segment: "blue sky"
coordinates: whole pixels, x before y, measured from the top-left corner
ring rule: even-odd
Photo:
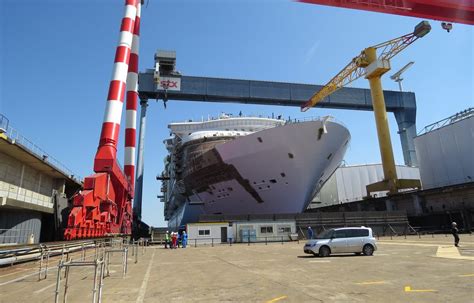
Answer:
[[[153,66],[153,55],[156,49],[171,49],[177,51],[177,69],[184,75],[219,77],[317,84],[324,84],[364,48],[411,32],[421,19],[305,4],[284,0],[202,0],[147,0],[147,7],[143,7],[140,49],[140,72]],[[100,132],[123,8],[122,0],[42,0],[1,0],[0,5],[0,110],[20,132],[81,176],[90,175]],[[450,34],[441,29],[440,22],[430,21],[433,29],[429,35],[417,41],[392,60],[392,71],[383,77],[383,89],[398,90],[398,86],[387,77],[410,61],[417,63],[405,73],[404,90],[415,92],[418,106],[417,129],[474,105],[473,51],[474,37],[472,26],[456,24]],[[348,164],[376,163],[380,160],[373,112],[313,109],[303,114],[296,108],[234,104],[179,102],[170,101],[165,111],[162,102],[151,101],[149,106],[145,158],[145,172],[143,216],[145,222],[155,226],[163,225],[163,206],[156,198],[160,185],[154,177],[162,171],[166,152],[161,141],[168,136],[167,123],[226,112],[269,115],[274,114],[297,117],[332,115],[345,124],[351,132],[352,142],[345,159]],[[396,162],[402,165],[403,159],[394,118],[390,113],[390,125]],[[356,81],[352,86],[368,88],[367,80]],[[123,135],[119,145],[119,159],[123,164]]]

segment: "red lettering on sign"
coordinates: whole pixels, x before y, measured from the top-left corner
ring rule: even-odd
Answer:
[[[166,89],[171,88],[178,88],[178,81],[164,80],[160,82],[160,86],[161,86]]]

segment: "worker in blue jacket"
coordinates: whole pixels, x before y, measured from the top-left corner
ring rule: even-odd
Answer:
[[[313,239],[314,233],[311,227],[312,226],[308,226],[308,239]]]
[[[182,244],[182,248],[186,248],[188,236],[187,237],[186,231],[183,231],[181,237]]]

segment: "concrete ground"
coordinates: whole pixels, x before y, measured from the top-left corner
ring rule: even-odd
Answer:
[[[112,258],[111,275],[104,279],[103,302],[324,302],[474,302],[474,235],[461,235],[461,245],[459,249],[452,246],[452,237],[438,236],[384,238],[378,241],[378,249],[372,257],[343,255],[321,258],[305,255],[302,250],[304,243],[243,244],[191,247],[184,249],[171,250],[160,247],[149,247],[144,255],[139,254],[138,264],[130,254],[128,272],[124,279],[121,275],[120,254],[116,253]],[[0,302],[54,302],[57,267],[50,270],[47,279],[38,282],[37,273],[27,277],[37,267],[33,262],[0,269]],[[68,302],[88,302],[92,301],[93,270],[89,268],[71,268],[68,295]],[[56,259],[51,261],[52,266],[58,263]]]

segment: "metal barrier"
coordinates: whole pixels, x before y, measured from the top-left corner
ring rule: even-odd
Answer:
[[[59,296],[61,285],[61,272],[64,268],[64,285],[63,302],[67,302],[67,294],[69,286],[69,272],[71,267],[94,267],[94,279],[92,293],[92,303],[101,302],[102,298],[103,282],[104,278],[110,276],[110,271],[111,257],[114,252],[122,252],[122,277],[125,277],[128,269],[128,252],[129,248],[128,241],[118,238],[120,239],[109,239],[109,241],[94,241],[94,255],[90,255],[95,259],[92,261],[86,261],[87,257],[86,255],[87,245],[82,244],[80,249],[81,251],[81,261],[74,261],[69,258],[69,250],[64,244],[58,267],[58,271],[56,279],[55,302],[59,303]],[[66,260],[64,260],[64,255],[68,256]]]
[[[115,252],[121,252],[122,254],[122,277],[125,277],[128,267],[128,247],[122,247],[124,248],[116,249],[106,249],[104,253],[105,262],[106,266],[106,272],[107,272],[106,276],[110,276],[110,272],[109,268],[110,264],[110,256]]]
[[[290,242],[294,241],[299,243],[299,240],[294,240],[288,235],[274,235],[276,236],[256,237],[250,237],[252,236],[245,237],[236,241],[232,238],[227,238],[227,242],[222,242],[222,238],[214,238],[210,237],[202,238],[196,238],[188,239],[188,242],[192,244],[190,245],[196,247],[199,245],[209,245],[213,247],[217,244],[222,245],[222,244],[231,246],[236,243],[241,243],[249,245],[252,243],[265,243],[266,246],[269,243],[279,243],[284,244],[284,242]]]
[[[110,268],[112,253],[121,251],[122,255],[121,261],[122,265],[122,277],[125,277],[128,269],[128,253],[130,246],[127,241],[122,240],[121,238],[113,239],[106,239],[68,242],[36,245],[27,247],[22,247],[1,251],[4,257],[8,255],[8,258],[15,254],[20,257],[23,253],[30,259],[39,260],[39,268],[33,267],[31,273],[10,281],[7,284],[16,282],[34,275],[38,275],[38,281],[47,279],[49,270],[50,257],[54,256],[59,257],[57,269],[55,296],[55,302],[61,301],[60,294],[62,288],[60,283],[64,280],[62,302],[67,302],[67,297],[70,286],[70,271],[71,267],[94,267],[94,282],[92,290],[92,302],[101,302],[102,299],[103,281],[106,276],[110,276]],[[135,250],[135,256],[138,257],[139,253],[139,246],[142,246],[141,253],[145,255],[148,242],[146,239],[142,239],[131,245]],[[71,255],[72,252],[76,252],[78,260],[72,260]],[[92,253],[86,254],[89,248]],[[107,270],[107,275],[104,274]]]
[[[40,248],[41,250],[40,254],[41,254],[40,258],[38,276],[38,281],[42,280],[42,271],[44,270],[44,273],[45,272],[43,280],[47,278],[48,271],[48,267],[50,255],[50,249],[40,244]],[[44,269],[43,268],[43,261],[46,254],[46,262],[45,269]]]
[[[95,247],[97,242],[104,241],[104,239],[90,239],[88,240],[82,240],[45,244],[47,243],[40,244],[28,245],[14,246],[0,250],[0,266],[5,265],[12,265],[16,263],[36,260],[40,260],[46,256],[46,251],[50,251],[47,253],[50,257],[64,254],[64,249],[67,249],[72,252],[75,251],[82,250],[85,257],[85,250],[89,248]]]
[[[282,246],[284,242],[289,242],[293,241],[290,236],[291,235],[273,235],[275,236],[256,237],[246,236],[248,237],[243,237],[243,239],[241,239],[242,243],[246,243],[250,246],[250,243],[265,243],[267,246],[269,242],[274,243],[278,242],[282,244]]]
[[[58,266],[58,270],[56,283],[55,296],[55,303],[59,303],[59,293],[61,281],[61,270],[65,267],[65,278],[64,287],[63,302],[66,303],[67,301],[67,292],[68,288],[69,272],[71,267],[94,266],[94,279],[92,293],[92,303],[101,302],[104,274],[104,260],[103,256],[99,258],[96,258],[93,262],[81,261],[74,261],[70,260],[65,262],[61,261]],[[99,277],[97,276],[99,271]],[[97,284],[97,279],[99,280]]]

